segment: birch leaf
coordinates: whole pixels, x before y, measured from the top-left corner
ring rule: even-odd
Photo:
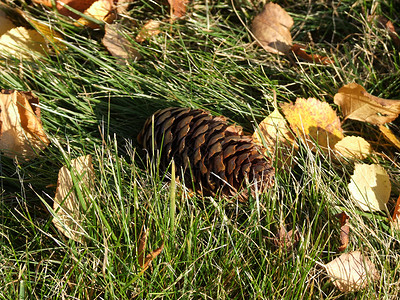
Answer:
[[[90,190],[93,188],[94,172],[91,155],[85,155],[71,160],[71,168],[70,169],[64,166],[59,170],[57,186],[53,208],[55,215],[52,220],[57,229],[67,237],[77,242],[84,243],[84,236],[85,232],[82,226],[83,220],[83,215],[85,207],[82,206],[76,193],[76,189],[83,190]],[[70,175],[72,171],[74,176]]]
[[[344,253],[332,261],[325,265],[326,270],[334,285],[342,292],[354,292],[366,287],[369,281],[376,281],[379,277],[379,273],[373,263],[366,257],[362,255],[360,251],[355,251],[348,253]]]
[[[31,92],[13,91],[7,91],[3,90],[0,96],[0,149],[8,157],[13,158],[16,156],[25,159],[29,159],[35,157],[39,151],[45,149],[50,142],[42,126],[40,118],[40,109],[37,105],[39,100]]]
[[[386,204],[390,198],[391,186],[389,176],[384,168],[377,164],[367,165],[369,164],[355,164],[355,169],[348,187],[351,195],[351,199],[362,209],[365,211],[386,211]]]
[[[347,158],[354,159],[364,159],[371,155],[372,151],[371,145],[367,141],[361,137],[355,136],[347,136],[335,144],[334,149],[342,155]]]

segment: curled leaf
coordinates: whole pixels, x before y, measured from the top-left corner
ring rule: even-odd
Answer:
[[[138,262],[143,271],[144,271],[149,267],[151,263],[161,252],[163,248],[164,244],[164,243],[158,248],[154,250],[145,257],[144,256],[146,249],[148,235],[146,230],[144,228],[141,236],[139,241],[138,252]]]
[[[259,44],[267,51],[273,53],[284,55],[290,52],[292,45],[292,38],[290,30],[293,25],[293,20],[287,12],[282,7],[275,3],[269,2],[265,6],[262,12],[253,19],[251,26],[251,30]]]
[[[399,196],[396,202],[395,208],[393,212],[392,217],[391,224],[394,229],[399,230],[400,230],[400,196]]]
[[[34,96],[32,92],[12,91],[3,91],[0,95],[0,148],[4,155],[12,158],[17,156],[27,160],[36,156],[38,151],[43,150],[50,142],[42,126],[40,118],[40,110],[37,104],[39,103],[37,97]]]
[[[361,86],[355,83],[350,83],[350,84],[343,86],[334,97],[334,102],[341,107],[343,114],[345,118],[367,122],[378,125],[390,122],[396,119],[400,113],[400,100],[390,100],[376,97],[366,92],[366,90]]]
[[[57,186],[53,207],[54,215],[52,220],[57,229],[69,238],[78,242],[84,243],[84,237],[85,231],[82,226],[83,220],[83,216],[85,208],[81,202],[77,194],[77,190],[82,191],[89,191],[93,188],[94,172],[91,155],[85,155],[71,160],[70,164],[70,168],[64,166],[59,170]]]
[[[377,164],[367,165],[369,164],[355,164],[354,174],[351,176],[351,180],[348,187],[351,195],[351,199],[362,209],[365,211],[386,211],[386,204],[390,198],[391,186],[389,176],[384,168]]]
[[[294,54],[301,58],[305,60],[305,61],[318,63],[326,65],[332,64],[335,62],[333,61],[327,57],[316,54],[309,54],[307,53],[305,48],[302,46],[298,44],[294,44],[291,49]]]
[[[350,231],[349,222],[349,216],[344,212],[341,213],[335,216],[339,218],[340,226],[341,226],[340,233],[340,243],[341,243],[338,249],[338,251],[344,251],[347,247],[349,243],[349,235]]]
[[[326,270],[334,285],[342,292],[354,292],[366,287],[369,281],[376,281],[379,277],[379,273],[373,263],[366,257],[362,255],[360,251],[355,251],[348,253],[344,253],[332,261],[325,265]]]

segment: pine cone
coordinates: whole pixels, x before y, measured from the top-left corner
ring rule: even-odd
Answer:
[[[274,171],[269,161],[261,152],[249,136],[242,135],[241,127],[227,124],[227,119],[223,117],[214,117],[208,112],[200,109],[180,108],[173,107],[158,111],[146,121],[143,129],[138,136],[138,141],[150,156],[159,155],[161,168],[165,170],[173,158],[178,169],[182,167],[184,171],[185,181],[188,186],[192,186],[192,181],[198,191],[202,191],[204,195],[214,195],[219,192],[228,196],[238,196],[239,200],[246,201],[248,196],[247,190],[243,190],[247,184],[251,184],[251,191],[254,192],[256,184],[258,191],[264,191],[273,184]]]

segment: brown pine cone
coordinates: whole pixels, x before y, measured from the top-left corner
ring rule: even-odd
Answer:
[[[173,158],[178,169],[183,168],[186,185],[191,187],[193,182],[196,189],[204,194],[213,196],[219,192],[227,196],[238,196],[239,200],[246,201],[248,197],[247,191],[243,189],[249,184],[253,193],[257,185],[257,190],[262,192],[273,185],[274,172],[269,160],[263,155],[258,147],[249,136],[242,135],[241,127],[227,124],[227,119],[223,117],[214,117],[208,112],[200,109],[180,108],[173,107],[158,111],[146,121],[144,127],[138,137],[138,141],[150,156],[159,155],[161,168],[165,170]]]

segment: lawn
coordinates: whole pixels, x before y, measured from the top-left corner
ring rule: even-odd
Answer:
[[[0,208],[0,299],[288,299],[396,299],[400,294],[400,231],[392,230],[384,212],[363,212],[350,199],[348,185],[355,161],[343,161],[322,152],[313,152],[302,142],[288,169],[275,168],[275,186],[243,203],[221,197],[204,197],[194,193],[180,180],[173,180],[176,190],[171,187],[171,173],[160,171],[156,161],[148,159],[136,139],[147,118],[160,109],[172,106],[206,109],[216,116],[224,115],[251,135],[259,123],[274,110],[274,93],[278,104],[313,97],[327,103],[340,114],[332,98],[343,85],[353,82],[359,83],[372,95],[388,99],[400,99],[400,53],[387,31],[367,22],[371,12],[386,17],[399,26],[400,8],[398,1],[277,1],[295,21],[291,33],[295,42],[309,46],[310,51],[331,58],[334,63],[325,65],[303,60],[292,54],[284,56],[269,53],[255,43],[249,28],[252,20],[262,9],[266,1],[254,0],[189,1],[186,16],[170,23],[167,1],[135,0],[125,14],[115,21],[142,58],[122,64],[109,53],[101,41],[104,34],[103,25],[96,29],[76,27],[69,19],[30,1],[9,1],[62,34],[64,47],[41,58],[21,60],[0,54],[0,88],[33,91],[39,97],[43,127],[52,143],[36,157],[28,161],[0,156],[1,201]],[[69,239],[54,226],[52,209],[59,169],[75,158],[90,154],[93,160],[95,190],[81,189],[79,198],[86,206],[82,223],[85,233],[85,244]],[[346,251],[361,250],[375,265],[381,277],[359,291],[346,293],[336,289],[323,266],[340,255],[340,223],[335,215],[343,211],[350,216],[350,239]],[[363,163],[379,163],[389,174],[393,190],[387,207],[392,211],[400,190],[399,150],[384,141],[377,127],[371,124],[348,120],[342,125],[346,135],[357,134],[369,141],[376,153]],[[141,270],[138,246],[144,229],[148,234],[146,254],[163,245],[163,249],[147,270]],[[291,248],[277,246],[276,237],[281,225],[299,231],[299,242]],[[147,20],[161,20],[160,32],[140,44],[134,40]],[[399,118],[390,125],[399,132]]]

